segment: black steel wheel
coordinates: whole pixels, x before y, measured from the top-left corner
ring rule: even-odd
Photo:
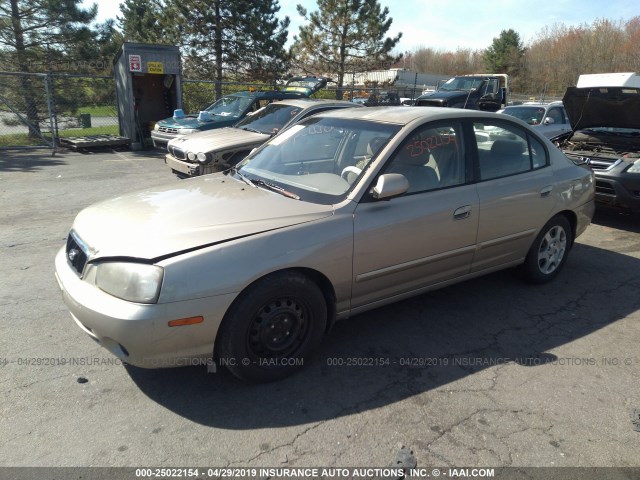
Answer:
[[[222,323],[216,348],[216,356],[220,364],[225,366],[236,376],[246,381],[259,382],[271,381],[285,377],[302,367],[320,343],[324,334],[327,322],[327,306],[321,290],[312,280],[297,272],[284,272],[268,276],[248,287],[231,306]]]

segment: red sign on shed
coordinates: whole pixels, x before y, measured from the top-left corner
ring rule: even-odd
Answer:
[[[142,72],[142,67],[141,56],[139,55],[129,55],[129,68],[131,72]]]

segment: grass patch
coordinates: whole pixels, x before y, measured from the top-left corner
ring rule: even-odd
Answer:
[[[59,137],[81,137],[93,135],[119,135],[119,129],[118,125],[108,125],[110,126],[105,126],[82,129],[82,128],[77,129],[59,130]],[[40,138],[31,138],[26,134],[20,134],[0,135],[0,147],[33,146],[43,146],[45,145]],[[50,140],[50,136],[45,133],[45,137]]]
[[[81,137],[93,135],[103,135],[107,134],[112,135],[119,135],[119,125],[107,125],[109,126],[104,126],[88,128],[84,128],[63,130],[59,130],[59,137]]]
[[[39,137],[33,138],[30,137],[26,134],[11,134],[7,135],[0,135],[0,147],[7,147],[30,146],[46,146],[42,139],[38,138]]]
[[[89,114],[93,116],[100,117],[112,117],[117,116],[117,111],[115,106],[111,105],[102,106],[84,107],[79,108],[75,114],[71,114],[70,116],[78,116],[81,114]]]

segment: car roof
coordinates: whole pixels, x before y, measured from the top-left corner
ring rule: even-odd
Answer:
[[[545,108],[553,106],[563,106],[562,101],[555,101],[553,102],[546,103],[532,102],[526,102],[521,104],[515,105],[509,105],[503,108],[505,108],[505,109],[509,108],[530,107],[543,107]]]
[[[319,105],[326,106],[340,106],[345,105],[351,107],[358,106],[351,102],[347,101],[324,99],[299,98],[295,98],[291,99],[283,99],[274,103],[288,105],[301,108],[306,108]]]
[[[358,119],[398,125],[404,126],[417,120],[441,120],[463,118],[493,118],[504,119],[502,115],[490,112],[439,107],[395,106],[385,106],[383,107],[347,108],[328,111],[317,114],[316,117],[330,117],[346,119]]]
[[[303,94],[299,93],[291,92],[287,92],[268,90],[256,90],[254,91],[243,91],[231,93],[225,96],[232,97],[234,96],[239,97],[245,97],[282,98],[280,99],[289,98],[306,98]]]

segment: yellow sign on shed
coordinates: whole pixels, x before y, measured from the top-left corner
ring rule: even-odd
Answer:
[[[164,72],[164,66],[162,62],[147,62],[148,69],[148,73],[151,74],[163,74]]]

